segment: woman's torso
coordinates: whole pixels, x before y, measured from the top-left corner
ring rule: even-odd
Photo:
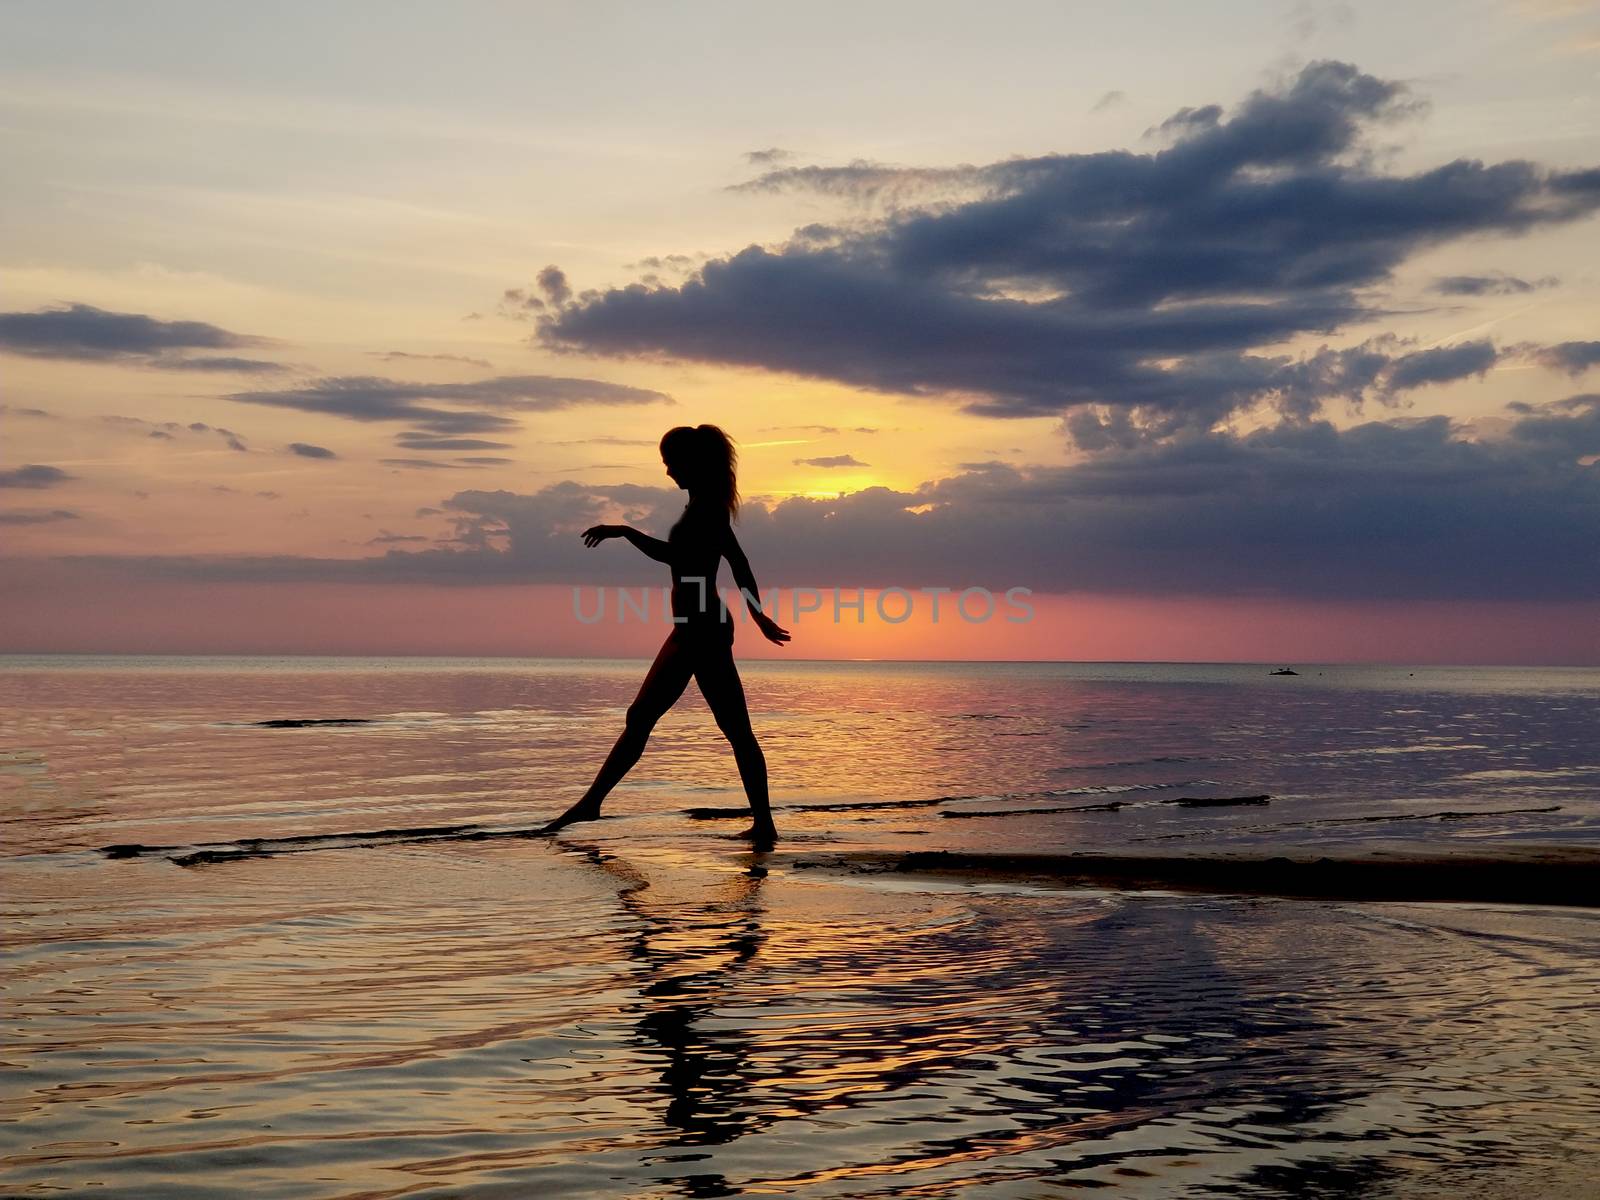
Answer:
[[[732,625],[730,616],[718,593],[717,580],[728,524],[727,512],[692,499],[669,533],[667,540],[672,552],[670,565],[672,576],[671,603],[672,613],[680,631],[694,635],[712,633],[731,639]]]

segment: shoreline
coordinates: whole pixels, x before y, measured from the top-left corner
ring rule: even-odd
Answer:
[[[849,872],[964,876],[976,880],[1024,880],[1069,886],[1302,899],[1452,903],[1502,903],[1600,909],[1600,851],[1542,847],[1516,859],[1460,855],[1448,857],[1407,854],[1336,858],[1310,850],[1291,855],[1166,856],[1092,853],[1066,854],[965,851],[842,851],[823,856],[795,857],[788,864],[797,869],[842,869]]]
[[[1309,846],[1271,846],[1255,851],[1157,855],[1111,851],[1051,852],[994,850],[849,848],[802,850],[780,841],[771,850],[741,850],[767,862],[795,869],[867,874],[960,876],[973,881],[1015,880],[1069,887],[1346,901],[1402,901],[1432,903],[1502,903],[1600,910],[1600,848],[1531,844],[1498,847],[1500,853],[1440,853],[1436,847],[1390,842],[1362,851]],[[108,860],[163,858],[183,869],[323,850],[375,849],[426,844],[547,840],[540,827],[494,828],[468,824],[299,835],[183,845],[113,844],[92,851]]]

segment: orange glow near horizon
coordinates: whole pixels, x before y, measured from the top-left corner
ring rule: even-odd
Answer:
[[[1434,601],[1405,604],[1179,596],[1031,595],[1032,621],[1009,622],[1003,596],[990,620],[969,623],[950,610],[955,596],[945,595],[937,624],[921,595],[910,620],[888,625],[876,617],[877,593],[865,590],[866,620],[847,610],[836,624],[829,603],[794,620],[792,595],[780,594],[781,622],[795,637],[788,647],[771,646],[749,623],[738,624],[735,651],[742,659],[909,660],[1501,663],[1600,665],[1600,633],[1589,638],[1587,653],[1573,656],[1570,629],[1600,630],[1595,605]],[[99,579],[93,571],[55,569],[0,584],[9,619],[0,639],[3,653],[422,655],[649,658],[669,631],[660,618],[660,590],[652,590],[650,620],[619,619],[613,595],[603,620],[587,625],[575,618],[573,588],[561,585],[446,587],[409,584],[255,583]],[[582,602],[592,614],[596,588],[582,592]]]

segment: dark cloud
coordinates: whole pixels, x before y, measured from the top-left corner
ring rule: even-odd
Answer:
[[[288,444],[287,449],[292,454],[303,457],[317,459],[335,459],[339,456],[332,450],[317,445],[299,442]]]
[[[112,312],[79,302],[31,312],[0,313],[0,351],[42,358],[122,363],[167,369],[214,371],[275,371],[284,369],[277,363],[228,356],[185,357],[187,351],[231,349],[272,344],[268,339],[240,334],[200,321],[164,321],[141,314]]]
[[[851,467],[865,467],[871,465],[859,461],[849,454],[799,459],[794,460],[795,465],[801,465],[824,468]]]
[[[497,377],[466,383],[422,383],[397,381],[376,377],[337,377],[320,379],[298,388],[233,393],[223,397],[233,401],[343,417],[361,422],[405,422],[431,433],[447,435],[504,432],[520,428],[518,421],[502,413],[550,411],[588,405],[603,406],[673,403],[669,396],[659,392],[595,380],[539,375]]]
[[[56,419],[55,414],[43,409],[28,407],[20,407],[7,404],[0,404],[0,414],[22,417],[49,419]]]
[[[775,146],[764,149],[745,152],[743,156],[746,162],[753,166],[770,166],[794,157],[790,151]]]
[[[1405,261],[1430,247],[1483,234],[1511,234],[1588,217],[1600,208],[1600,171],[1560,172],[1519,160],[1488,165],[1463,159],[1412,174],[1388,172],[1365,147],[1370,131],[1419,108],[1404,87],[1335,62],[1317,62],[1277,88],[1255,92],[1229,112],[1213,105],[1184,110],[1162,127],[1171,144],[1155,151],[1042,156],[931,171],[870,165],[781,168],[741,187],[771,191],[805,189],[860,199],[925,190],[931,197],[862,225],[804,228],[781,247],[752,247],[709,262],[679,286],[627,286],[585,296],[540,320],[539,338],[548,347],[621,357],[655,357],[756,367],[891,393],[951,397],[973,413],[1016,417],[1086,413],[1077,424],[1119,427],[1144,440],[1204,432],[1238,411],[1265,404],[1308,417],[1366,373],[1375,382],[1394,354],[1372,342],[1298,359],[1276,349],[1291,338],[1332,335],[1390,312],[1379,291]],[[1387,395],[1430,373],[1416,361],[1390,379]]]
[[[80,519],[80,515],[73,511],[61,509],[44,510],[13,509],[15,510],[0,510],[0,525],[19,526],[45,524]]]
[[[1549,368],[1562,371],[1575,377],[1600,364],[1600,341],[1569,341],[1546,347],[1531,349],[1535,359]]]
[[[385,458],[379,460],[381,464],[395,468],[424,470],[447,469],[462,469],[459,464],[434,460],[410,458]]]
[[[1385,373],[1385,386],[1394,391],[1407,390],[1425,385],[1449,382],[1484,373],[1496,362],[1498,355],[1494,346],[1487,341],[1474,341],[1407,354],[1393,361]]]
[[[1542,406],[1514,404],[1511,409],[1525,415],[1512,428],[1511,435],[1514,440],[1539,447],[1556,456],[1586,456],[1600,454],[1600,393],[1588,393],[1574,396]],[[1596,468],[1590,467],[1591,475]]]
[[[484,359],[452,354],[421,354],[397,351],[369,352],[369,356],[375,357],[385,361],[434,361],[454,363],[489,369],[492,364]]]
[[[1093,114],[1101,113],[1126,104],[1127,100],[1126,94],[1120,90],[1109,90],[1101,95],[1094,104],[1090,107],[1089,112]]]
[[[490,456],[463,456],[458,459],[459,462],[476,466],[493,466],[510,464],[515,462],[513,458]]]
[[[38,489],[47,488],[74,478],[62,469],[53,466],[37,464],[30,464],[18,468],[8,469],[0,469],[0,488],[15,488]]]
[[[512,443],[470,438],[458,438],[438,437],[414,431],[407,431],[396,435],[395,441],[400,448],[418,450],[483,450],[508,449],[513,447]]]
[[[1547,276],[1531,281],[1498,272],[1482,275],[1458,275],[1442,277],[1435,280],[1430,289],[1440,294],[1468,296],[1524,294],[1558,285],[1559,281],[1555,276]]]
[[[559,307],[570,301],[572,293],[564,272],[556,265],[549,265],[540,271],[536,278],[536,283],[549,304]]]
[[[764,585],[1034,588],[1038,591],[1186,595],[1275,595],[1332,599],[1596,600],[1600,591],[1600,467],[1584,461],[1600,453],[1600,395],[1586,393],[1550,405],[1522,405],[1494,439],[1442,416],[1368,422],[1343,431],[1322,420],[1288,421],[1246,434],[1206,433],[1104,451],[1085,461],[1061,467],[1017,468],[993,461],[906,492],[878,486],[828,500],[799,497],[746,505],[739,532]],[[639,555],[588,552],[576,535],[592,523],[621,520],[659,534],[671,526],[684,502],[677,489],[566,481],[529,494],[465,489],[442,504],[456,527],[449,547],[355,561],[295,559],[137,560],[136,569],[204,578],[409,580],[448,583],[653,583],[659,572]]]

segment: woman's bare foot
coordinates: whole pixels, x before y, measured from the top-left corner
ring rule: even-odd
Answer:
[[[777,832],[775,826],[771,821],[763,822],[758,822],[734,835],[735,838],[748,840],[758,845],[771,846],[777,839]]]
[[[579,822],[597,819],[600,815],[600,803],[580,800],[559,816],[537,831],[541,834],[551,834],[569,825]]]

